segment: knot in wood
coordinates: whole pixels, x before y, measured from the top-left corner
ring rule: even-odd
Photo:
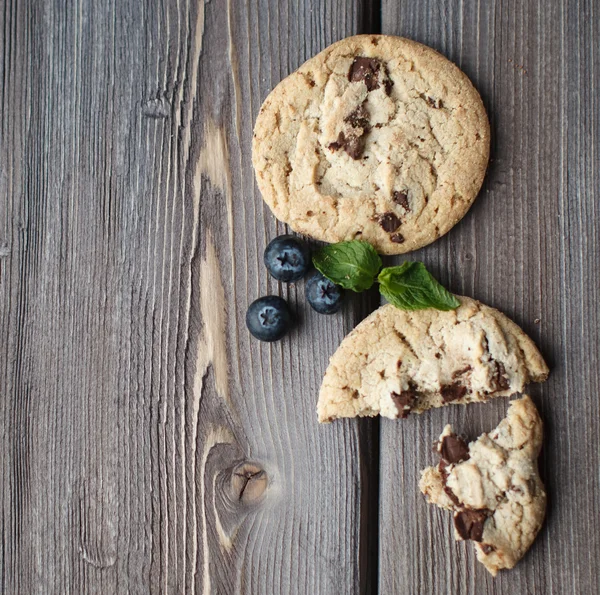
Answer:
[[[231,484],[232,498],[236,501],[249,505],[256,504],[262,497],[268,485],[268,477],[265,471],[255,463],[245,462],[239,464],[233,469],[231,477]]]

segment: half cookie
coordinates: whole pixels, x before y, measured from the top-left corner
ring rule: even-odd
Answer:
[[[440,465],[424,469],[419,486],[429,502],[453,512],[456,540],[474,540],[478,559],[494,577],[498,570],[512,568],[531,546],[543,522],[546,504],[546,495],[537,470],[537,462],[542,442],[542,423],[532,400],[526,396],[511,403],[507,416],[491,434],[484,434],[468,445],[453,433],[451,426],[446,426],[437,444],[437,450],[441,457]]]
[[[489,124],[480,96],[467,77],[451,62],[431,48],[404,38],[380,35],[359,35],[335,43],[308,61],[295,72],[279,83],[266,99],[256,120],[253,143],[253,162],[260,191],[276,217],[298,232],[326,242],[360,239],[370,242],[382,253],[395,254],[407,252],[429,244],[447,232],[465,215],[480,189],[488,163],[490,139]]]
[[[332,357],[321,386],[317,410],[319,421],[330,422],[337,418],[380,415],[391,418],[406,417],[410,412],[420,413],[431,408],[454,403],[466,404],[521,392],[529,381],[541,382],[547,379],[548,368],[532,340],[513,322],[500,312],[467,297],[458,297],[462,304],[455,310],[446,312],[430,309],[411,312],[401,310],[391,305],[381,307],[359,324],[343,341]]]

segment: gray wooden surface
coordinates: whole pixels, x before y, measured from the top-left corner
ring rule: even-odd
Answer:
[[[594,2],[464,2],[457,0],[383,1],[381,6],[365,0],[105,0],[0,0],[0,454],[2,526],[0,567],[1,593],[266,593],[599,593],[600,419],[598,412],[598,189],[599,185],[598,4]],[[263,98],[280,79],[326,45],[351,33],[380,31],[408,36],[437,48],[460,65],[481,90],[493,124],[493,160],[483,192],[466,219],[446,237],[417,254],[457,293],[466,293],[504,310],[536,338],[553,369],[549,382],[531,390],[547,424],[547,436],[541,466],[551,500],[547,522],[532,550],[515,570],[492,580],[475,562],[470,545],[453,543],[448,517],[426,506],[416,489],[418,469],[432,462],[430,444],[448,420],[471,435],[495,426],[507,408],[504,400],[465,409],[449,408],[399,422],[350,421],[319,428],[314,411],[318,387],[328,358],[346,332],[379,303],[377,294],[358,296],[335,318],[318,317],[306,307],[301,286],[277,286],[260,263],[266,242],[284,230],[261,203],[250,163],[252,124]],[[283,341],[270,346],[249,339],[243,322],[247,303],[265,293],[282,293],[297,309],[302,325]]]
[[[466,218],[444,238],[417,254],[457,293],[470,295],[501,309],[519,323],[537,342],[552,369],[548,383],[530,389],[545,422],[546,436],[540,468],[550,497],[546,525],[520,565],[494,579],[477,563],[471,544],[452,544],[452,530],[447,513],[431,510],[416,489],[419,470],[435,460],[429,447],[447,422],[472,436],[494,427],[504,415],[508,403],[504,400],[467,408],[448,408],[398,424],[381,421],[380,593],[387,595],[397,593],[600,594],[600,416],[598,412],[600,265],[598,208],[600,179],[600,133],[599,64],[600,5],[596,2],[458,2],[451,0],[394,1],[384,2],[382,32],[409,36],[435,47],[460,65],[482,93],[493,126],[492,161],[482,193]]]

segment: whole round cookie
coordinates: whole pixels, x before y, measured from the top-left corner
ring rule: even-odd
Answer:
[[[360,239],[370,242],[383,254],[407,253],[430,243],[450,230],[466,213],[481,187],[489,157],[490,136],[488,119],[481,98],[465,74],[451,62],[431,48],[404,38],[381,35],[358,35],[335,43],[314,57],[277,85],[264,102],[256,121],[253,143],[253,162],[260,191],[275,216],[298,232],[326,242]]]

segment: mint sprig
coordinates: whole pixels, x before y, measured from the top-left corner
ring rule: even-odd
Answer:
[[[369,289],[373,284],[382,264],[380,257],[372,245],[366,242],[356,240],[338,243],[326,246],[316,252],[313,256],[313,263],[316,269],[333,282],[345,288],[356,292],[360,292]]]
[[[325,246],[313,254],[313,263],[316,269],[333,282],[347,289],[358,292],[368,289],[377,281],[380,287],[380,293],[393,305],[404,310],[417,310],[431,308],[445,311],[457,308],[460,304],[459,300],[436,280],[421,262],[405,262],[399,266],[382,268],[381,259],[372,245],[366,242],[354,240]]]
[[[428,308],[446,311],[457,308],[460,304],[457,298],[440,284],[431,274],[422,262],[405,262],[399,266],[383,268],[378,277],[381,294],[393,305],[404,310],[418,310]]]

